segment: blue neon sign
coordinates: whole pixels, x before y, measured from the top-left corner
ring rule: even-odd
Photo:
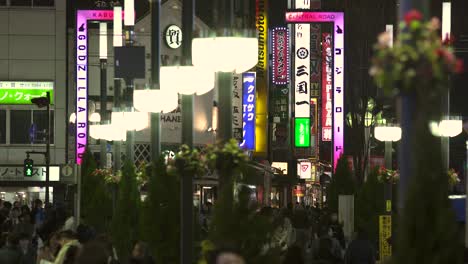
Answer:
[[[255,113],[255,106],[256,102],[255,89],[255,83],[256,77],[254,72],[243,73],[243,140],[240,144],[241,148],[249,150],[255,150],[255,120],[256,122]]]

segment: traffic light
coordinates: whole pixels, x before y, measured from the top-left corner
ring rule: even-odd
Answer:
[[[24,167],[23,169],[25,178],[26,177],[32,177],[33,173],[33,167],[34,163],[32,159],[27,158],[27,159],[24,160]]]

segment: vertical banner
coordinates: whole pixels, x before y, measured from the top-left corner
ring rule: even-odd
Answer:
[[[243,74],[243,105],[242,109],[243,115],[243,139],[240,145],[241,148],[248,150],[255,150],[256,133],[256,122],[255,124],[256,116],[256,90],[255,86],[256,82],[256,74],[252,72],[248,72]]]
[[[311,44],[310,45],[310,83],[310,87],[311,93],[310,91],[312,97],[318,97],[320,92],[320,82],[321,76],[320,76],[322,68],[320,63],[321,61],[321,54],[322,56],[321,49],[321,25],[318,23],[310,23],[311,30],[310,37]]]
[[[322,141],[332,141],[332,113],[333,115],[332,90],[332,38],[330,33],[322,33],[322,68],[323,66],[322,73]]]
[[[317,139],[318,135],[317,129],[318,131],[318,98],[311,98],[310,103],[311,114],[310,121],[310,130],[311,138],[312,156],[317,156],[318,154],[318,149],[317,145],[318,141]]]
[[[288,84],[290,76],[289,75],[290,69],[289,40],[289,32],[287,28],[281,27],[272,29],[272,53],[273,57],[272,60],[273,62],[272,67],[273,71],[272,76],[274,84],[281,85]]]
[[[76,163],[81,164],[86,149],[88,134],[88,55],[88,21],[108,21],[113,20],[113,10],[77,10],[76,17],[76,54],[76,123]]]
[[[233,122],[232,126],[233,132],[233,137],[240,142],[243,140],[242,134],[243,126],[242,107],[243,109],[242,99],[243,101],[242,92],[242,74],[233,74],[233,89],[232,112]]]
[[[310,118],[310,107],[309,103],[310,97],[310,79],[309,75],[310,69],[310,62],[309,58],[310,50],[310,24],[295,24],[295,74],[294,78],[295,96],[295,117],[305,117]]]
[[[269,84],[267,68],[268,70],[268,25],[267,14],[268,16],[267,0],[256,0],[256,27],[258,35],[258,61],[256,67],[256,91],[257,89],[256,103],[255,136],[256,134],[255,143],[255,155],[265,157],[267,156],[268,138],[268,82]]]

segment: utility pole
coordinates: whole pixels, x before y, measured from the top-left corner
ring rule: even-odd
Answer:
[[[193,175],[186,173],[181,177],[181,230],[181,264],[192,264],[193,240]],[[191,65],[192,51],[191,49],[194,25],[193,25],[195,5],[193,0],[183,0],[182,13],[182,55],[183,65]],[[193,148],[193,116],[194,108],[193,103],[194,99],[194,95],[182,95],[182,142],[192,148]]]
[[[150,2],[151,6],[151,70],[151,79],[152,83],[151,88],[156,90],[160,89],[160,37],[161,39],[160,30],[160,0],[153,0]],[[160,113],[150,113],[151,130],[151,134],[150,138],[151,144],[151,158],[154,163],[161,153],[160,117]]]

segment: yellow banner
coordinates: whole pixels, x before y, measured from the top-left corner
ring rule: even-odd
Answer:
[[[380,261],[382,262],[392,255],[392,247],[388,240],[392,237],[392,220],[391,215],[382,215],[380,216],[379,217],[379,241]]]
[[[267,158],[268,132],[268,74],[267,70],[268,54],[268,29],[267,16],[268,12],[267,5],[267,0],[256,0],[256,27],[258,35],[258,62],[256,66],[257,81],[256,110],[255,142],[255,156],[263,157]]]

